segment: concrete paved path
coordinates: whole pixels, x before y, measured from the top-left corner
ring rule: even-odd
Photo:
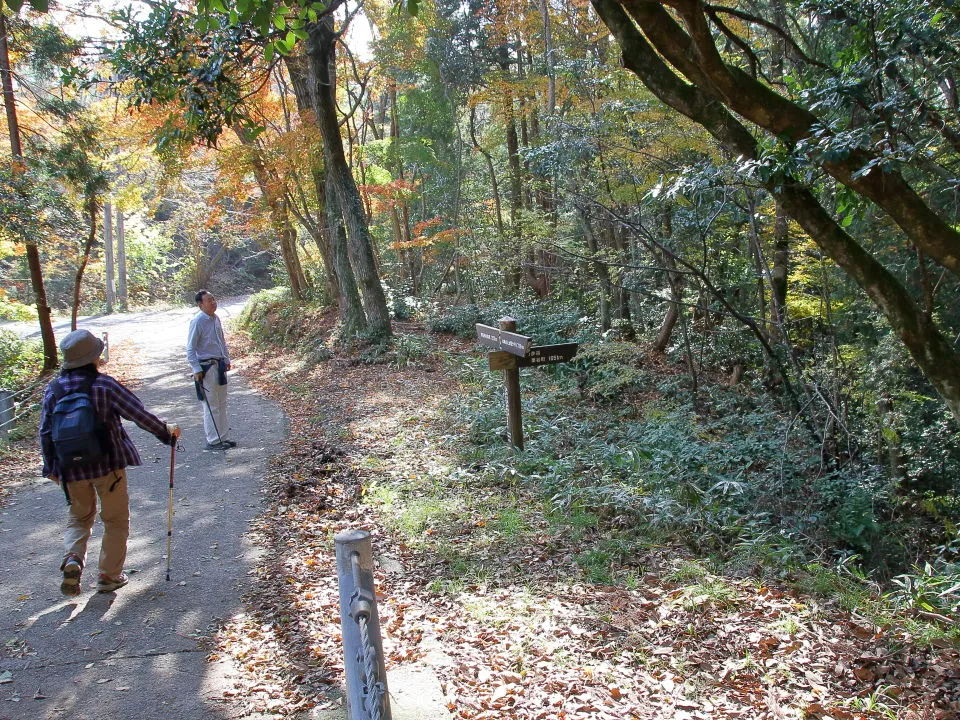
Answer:
[[[183,427],[182,452],[177,453],[171,582],[165,582],[170,449],[125,420],[145,464],[129,471],[132,516],[127,569],[131,583],[113,594],[97,594],[93,587],[102,526],[98,522],[88,550],[88,564],[80,597],[64,598],[59,591],[62,528],[66,512],[62,491],[39,476],[27,480],[10,495],[0,517],[0,720],[129,718],[135,720],[244,718],[242,707],[223,697],[231,667],[224,661],[209,663],[200,641],[222,620],[241,610],[240,600],[258,552],[245,536],[249,523],[262,508],[261,483],[268,459],[286,436],[286,420],[277,406],[252,392],[239,375],[230,374],[229,415],[239,447],[226,452],[206,452],[199,409],[183,355],[191,308],[86,319],[79,324],[97,334],[107,330],[116,354],[123,339],[134,340],[143,360],[142,386],[137,392],[150,411]],[[224,320],[237,313],[242,303],[223,302],[219,313]],[[69,329],[57,326],[58,339]]]

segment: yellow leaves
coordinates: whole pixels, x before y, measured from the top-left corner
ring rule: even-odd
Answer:
[[[397,241],[389,243],[391,248],[397,250],[401,250],[422,247],[428,247],[433,245],[433,240],[427,238],[419,237],[406,241]]]
[[[10,240],[0,239],[0,257],[8,257],[12,256],[17,257],[21,257],[25,255],[26,251],[26,246],[22,243]]]

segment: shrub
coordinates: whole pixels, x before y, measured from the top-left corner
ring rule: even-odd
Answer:
[[[446,307],[429,314],[426,319],[426,325],[431,332],[444,333],[467,337],[474,335],[476,322],[480,322],[480,311],[476,305],[468,304],[469,305],[452,306]]]
[[[282,286],[259,292],[250,297],[239,317],[239,325],[247,330],[252,340],[258,344],[274,341],[286,337],[295,309],[290,304],[290,289]]]
[[[765,396],[752,397],[747,388],[703,387],[697,412],[690,406],[687,393],[671,391],[672,375],[664,379],[641,368],[642,352],[625,342],[586,343],[581,359],[590,397],[603,399],[602,407],[574,400],[573,382],[582,378],[532,371],[525,374],[525,385],[539,388],[524,395],[526,449],[511,468],[540,492],[559,516],[590,515],[609,528],[632,527],[639,537],[683,539],[694,551],[714,553],[739,567],[760,567],[782,573],[785,562],[800,562],[804,551],[816,558],[826,550],[840,557],[857,555],[872,567],[903,567],[909,543],[920,544],[907,533],[891,531],[896,499],[887,480],[873,466],[850,462],[844,466],[824,466],[818,444],[796,433],[792,418],[765,402]],[[484,382],[474,397],[458,401],[469,439],[491,456],[503,448],[505,420],[500,386],[491,380]],[[638,408],[616,400],[636,389],[646,391]],[[488,461],[489,472],[496,472],[497,463]]]
[[[615,341],[590,342],[581,346],[576,357],[576,364],[582,373],[581,383],[584,391],[595,399],[615,400],[621,397],[629,391],[641,390],[651,385],[652,378],[649,372],[643,368],[645,360],[645,353],[637,344]]]
[[[496,327],[501,317],[508,316],[513,317],[517,322],[517,333],[533,338],[534,344],[552,344],[567,341],[579,328],[580,314],[578,310],[572,303],[539,299],[528,295],[507,301],[499,302],[484,309],[480,314],[479,322]]]
[[[7,330],[0,330],[0,389],[11,391],[20,390],[40,373],[43,363],[43,355],[41,342],[37,340],[23,340],[14,332]]]
[[[37,312],[35,307],[21,303],[6,297],[2,289],[0,289],[0,320],[5,321],[29,322],[37,320]]]
[[[934,564],[927,562],[923,567],[915,566],[910,573],[906,573],[893,578],[892,583],[895,589],[887,596],[903,607],[919,609],[930,612],[939,612],[954,615],[960,611],[960,564],[941,562]]]

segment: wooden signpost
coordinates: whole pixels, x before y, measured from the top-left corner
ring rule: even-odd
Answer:
[[[492,349],[488,354],[488,364],[491,371],[500,370],[504,372],[509,430],[512,444],[519,449],[523,450],[523,440],[519,378],[519,369],[523,367],[532,367],[569,361],[576,355],[578,343],[567,343],[533,347],[531,338],[516,333],[516,320],[510,317],[504,317],[499,320],[499,328],[476,323],[478,343]]]

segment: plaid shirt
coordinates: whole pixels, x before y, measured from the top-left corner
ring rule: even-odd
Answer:
[[[116,380],[108,375],[98,374],[91,387],[91,395],[96,412],[107,428],[109,439],[107,453],[100,462],[86,467],[70,469],[61,472],[54,449],[52,438],[52,420],[55,401],[52,385],[60,380],[67,394],[80,388],[86,375],[90,372],[89,368],[77,368],[63,372],[60,378],[48,385],[44,396],[39,431],[40,442],[43,459],[43,476],[59,478],[64,481],[93,479],[123,468],[143,464],[135,446],[122,425],[121,418],[128,419],[158,438],[164,444],[171,445],[173,440],[163,421],[145,409],[140,399]]]

